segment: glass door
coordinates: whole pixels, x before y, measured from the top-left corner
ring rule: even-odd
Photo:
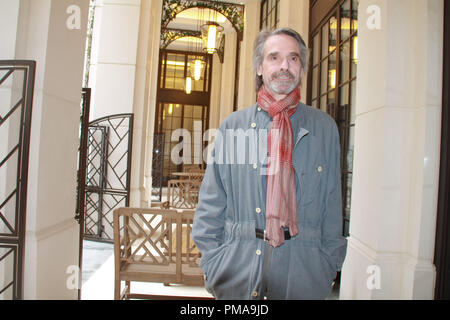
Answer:
[[[324,12],[316,9],[320,1],[311,1],[312,21],[319,21],[310,32],[312,43],[311,67],[309,76],[308,97],[309,104],[326,112],[336,120],[340,134],[341,150],[341,168],[344,224],[343,234],[347,237],[349,232],[353,161],[355,116],[356,90],[356,74],[358,59],[358,38],[357,33],[358,23],[357,18],[359,0],[339,0],[332,6],[330,11]],[[318,17],[313,15],[317,12]]]

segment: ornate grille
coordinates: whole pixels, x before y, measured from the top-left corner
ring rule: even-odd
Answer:
[[[133,118],[133,114],[121,114],[101,118],[90,123],[88,131],[88,147],[86,161],[86,177],[84,219],[84,239],[95,240],[109,242],[113,242],[113,209],[129,206],[130,184],[131,151]]]
[[[31,122],[32,104],[36,63],[32,61],[0,61],[0,135],[1,139],[0,150],[0,300],[19,299],[23,298],[23,275],[26,209],[28,166]]]

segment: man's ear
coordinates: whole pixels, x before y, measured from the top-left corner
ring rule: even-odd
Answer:
[[[262,72],[263,74],[262,69],[262,65],[260,65],[257,69],[257,74],[258,76],[262,76]]]

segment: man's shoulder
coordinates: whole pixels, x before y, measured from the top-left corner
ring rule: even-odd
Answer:
[[[311,126],[318,127],[316,126],[323,127],[327,127],[331,129],[336,128],[336,121],[327,113],[320,109],[301,103],[300,105],[302,120],[307,124]]]
[[[328,122],[333,121],[333,118],[327,113],[320,109],[301,103],[301,106],[303,111],[307,116],[308,117],[313,119],[316,121],[321,121]]]
[[[236,111],[233,112],[224,119],[220,126],[222,128],[220,129],[239,128],[246,128],[249,122],[254,114],[256,106],[256,104],[252,105],[252,106]]]

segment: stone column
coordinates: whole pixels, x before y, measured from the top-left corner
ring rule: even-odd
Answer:
[[[145,94],[144,106],[147,111],[147,116],[145,120],[145,147],[144,179],[145,197],[141,202],[150,205],[151,201],[152,179],[152,164],[154,128],[157,103],[156,96],[157,96],[159,57],[161,20],[162,0],[150,0],[150,15],[147,48]]]
[[[236,56],[237,40],[237,34],[235,30],[231,30],[225,34],[225,51],[224,56],[223,69],[228,71],[222,73],[221,87],[220,116],[220,123],[229,115],[233,112],[234,97],[235,79]]]
[[[99,0],[96,4],[93,33],[89,86],[92,90],[91,99],[91,108],[90,121],[94,120],[104,116],[122,113],[133,113],[134,89],[135,84],[140,13],[140,0]]]
[[[359,40],[354,166],[354,171],[350,233],[347,255],[342,272],[340,298],[345,299],[433,299],[435,270],[433,263],[438,187],[442,85],[443,19],[443,0],[408,0],[388,1],[360,0],[358,34]]]
[[[243,109],[253,105],[256,101],[255,83],[254,79],[253,64],[253,47],[255,38],[259,32],[260,20],[260,0],[249,0],[245,2],[244,25],[243,39],[241,47],[241,53],[239,71],[239,83],[238,106],[238,110]]]
[[[91,101],[90,121],[106,116],[123,113],[134,113],[133,134],[133,142],[131,172],[131,177],[130,206],[141,206],[140,200],[144,191],[143,172],[145,148],[145,134],[146,108],[144,108],[146,55],[146,37],[148,38],[148,28],[150,16],[149,0],[116,0],[100,0],[96,2],[93,31],[89,86],[92,90]],[[124,143],[120,148],[127,148]],[[126,170],[122,166],[119,171]],[[117,154],[122,153],[118,149]],[[124,160],[121,164],[125,165]]]
[[[298,32],[302,37],[306,44],[308,49],[309,31],[309,0],[280,0],[280,18],[278,27],[282,28],[287,27],[291,28]],[[301,95],[301,101],[305,103],[306,102],[307,84],[307,73],[304,73],[302,78]]]
[[[159,41],[161,14],[161,0],[141,0],[140,20],[138,38],[135,85],[134,90],[134,100],[133,111],[135,116],[133,138],[133,148],[132,152],[133,156],[132,167],[130,206],[144,207],[148,206],[148,195],[146,177],[147,157],[152,155],[152,149],[146,149],[148,144],[148,132],[150,129],[153,136],[153,128],[154,120],[151,121],[151,125],[149,128],[149,118],[154,116],[155,103],[158,66],[159,60]]]
[[[211,88],[210,109],[209,114],[209,129],[216,129],[219,127],[220,121],[221,84],[222,82],[222,64],[217,54],[214,54],[213,57],[212,73]]]
[[[70,281],[69,276],[82,276],[78,274],[67,275],[68,268],[78,266],[79,244],[79,226],[75,221],[77,154],[79,141],[80,107],[84,54],[89,2],[80,0],[50,0],[46,1],[22,0],[23,1],[0,1],[1,12],[14,10],[15,14],[11,16],[6,28],[11,37],[7,39],[8,52],[2,50],[2,59],[16,59],[37,60],[37,65],[33,104],[29,163],[24,272],[24,299],[76,299],[78,292],[74,282]],[[9,9],[3,8],[6,3]]]

